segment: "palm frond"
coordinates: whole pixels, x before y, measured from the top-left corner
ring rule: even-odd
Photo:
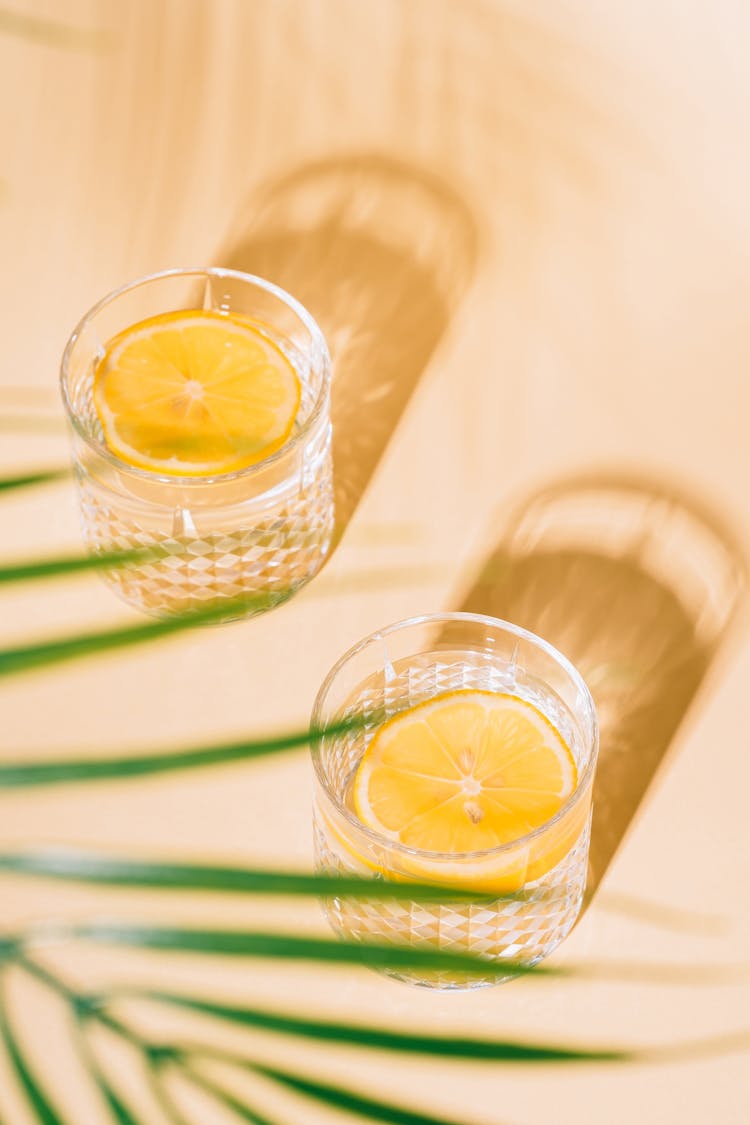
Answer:
[[[65,468],[60,468],[4,477],[0,477],[0,492],[7,492],[53,482],[61,479],[69,475],[69,470]]]
[[[0,936],[0,962],[12,963],[52,991],[68,1009],[91,1086],[112,1125],[143,1125],[128,1088],[97,1059],[88,1032],[92,1023],[108,1029],[141,1053],[143,1072],[166,1118],[176,1125],[185,1125],[163,1076],[173,1068],[240,1119],[255,1125],[284,1125],[204,1072],[212,1061],[231,1065],[332,1111],[391,1125],[468,1125],[331,1080],[229,1053],[204,1042],[186,1045],[149,1041],[113,1006],[123,998],[188,1013],[216,1034],[225,1025],[316,1043],[440,1059],[513,1064],[621,1063],[638,1059],[675,1059],[677,1048],[631,1051],[601,1047],[447,1034],[354,1022],[132,985],[105,986],[96,996],[79,989],[33,957],[39,942],[67,940],[159,954],[258,959],[268,963],[303,962],[335,968],[357,966],[404,973],[459,975],[466,983],[523,974],[647,982],[657,984],[734,984],[743,975],[743,966],[621,964],[613,962],[568,967],[533,966],[456,949],[306,934],[152,924],[117,918],[44,924],[16,937]],[[460,888],[333,874],[160,860],[60,849],[0,852],[0,873],[110,888],[248,895],[462,903],[524,897],[524,893],[488,896]],[[354,715],[321,731],[304,730],[230,742],[87,758],[84,754],[60,760],[28,761],[28,755],[0,763],[0,790],[142,777],[251,760],[294,749],[361,724],[364,716]],[[160,640],[198,626],[268,609],[285,601],[291,590],[217,602],[170,617],[0,649],[0,675],[8,676]],[[36,1125],[68,1125],[45,1075],[43,1057],[28,1057],[0,993],[0,1038],[29,1120]],[[163,554],[158,547],[93,556],[69,555],[7,562],[0,567],[0,584],[58,578],[97,570],[152,562]],[[425,570],[364,570],[317,586],[318,593],[340,594],[385,583],[424,581]],[[8,493],[60,480],[69,470],[52,469],[0,478],[0,492]]]
[[[620,1062],[636,1057],[630,1052],[589,1048],[574,1048],[550,1044],[533,1044],[525,1042],[469,1037],[442,1036],[426,1033],[411,1033],[356,1024],[284,1015],[266,1010],[225,1004],[175,993],[150,991],[140,994],[147,999],[186,1009],[243,1027],[263,1029],[277,1033],[374,1049],[441,1057],[513,1063],[588,1062]],[[137,998],[138,992],[127,993]]]
[[[391,1125],[467,1125],[466,1121],[418,1112],[396,1103],[365,1095],[345,1086],[319,1081],[276,1067],[247,1062],[239,1065],[297,1093],[305,1095],[332,1108]]]
[[[275,932],[164,927],[132,924],[124,921],[113,920],[54,926],[54,936],[108,945],[173,952],[235,957],[303,961],[333,964],[351,964],[391,970],[416,969],[427,971],[451,971],[486,977],[526,974],[562,975],[566,970],[545,965],[530,966],[509,960],[490,960],[480,954],[443,949],[427,945],[419,946],[382,942],[335,939]],[[37,936],[47,936],[44,929]]]
[[[92,1048],[85,1031],[85,1023],[89,1013],[88,1009],[75,1002],[80,998],[75,997],[70,989],[63,985],[59,990],[55,978],[44,970],[37,972],[37,967],[33,962],[25,961],[24,967],[42,979],[55,990],[67,994],[73,1014],[76,1018],[75,1027],[75,1039],[81,1061],[107,1107],[115,1125],[144,1125],[144,1122],[134,1115],[110,1082]]]
[[[217,623],[232,617],[264,611],[280,604],[289,596],[288,590],[277,593],[258,593],[235,599],[211,602],[206,606],[177,615],[128,626],[64,637],[32,644],[0,649],[0,676],[8,676],[63,663],[76,659],[121,649],[165,638],[203,624]]]
[[[114,1090],[108,1080],[99,1072],[95,1072],[95,1078],[98,1089],[117,1125],[144,1125],[143,1121],[133,1116],[129,1109]]]
[[[147,1084],[156,1102],[167,1121],[172,1125],[194,1125],[194,1122],[187,1122],[177,1106],[173,1098],[163,1082],[163,1068],[146,1067],[146,1074]]]
[[[55,761],[6,761],[0,765],[0,788],[25,788],[69,783],[92,782],[116,779],[137,778],[150,775],[241,762],[299,748],[322,738],[352,730],[363,721],[361,717],[353,716],[317,732],[307,729],[255,740],[245,740],[184,750],[160,751],[155,753],[128,754],[102,758],[78,758]]]
[[[0,1035],[19,1086],[23,1093],[28,1107],[40,1125],[66,1125],[54,1107],[48,1096],[34,1075],[26,1059],[9,1021],[6,1007],[3,1002],[0,1006]]]
[[[86,556],[82,555],[71,555],[22,561],[0,565],[0,584],[14,583],[68,576],[80,573],[105,569],[114,569],[131,565],[148,564],[164,557],[164,553],[154,548],[145,548],[129,551],[118,551]]]
[[[211,1095],[218,1102],[228,1108],[238,1117],[252,1125],[282,1125],[281,1121],[271,1119],[246,1103],[240,1101],[216,1083],[208,1079],[193,1068],[185,1066],[183,1071],[193,1083]]]
[[[115,858],[87,852],[56,848],[30,852],[0,853],[0,871],[17,874],[114,887],[268,895],[321,896],[356,896],[369,899],[405,899],[422,902],[478,902],[502,898],[517,899],[520,894],[494,895],[454,887],[418,882],[392,882],[364,876],[315,873],[201,864],[182,864]]]

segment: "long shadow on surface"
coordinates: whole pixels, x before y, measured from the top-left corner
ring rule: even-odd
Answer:
[[[545,637],[569,657],[585,677],[594,697],[600,721],[601,746],[595,788],[588,893],[594,893],[624,836],[739,607],[745,582],[745,558],[726,529],[709,513],[670,487],[625,477],[603,475],[572,479],[548,488],[531,497],[512,515],[500,540],[480,570],[460,608],[509,620]]]
[[[219,264],[265,277],[297,296],[317,320],[328,341],[333,361],[332,409],[336,512],[336,541],[340,539],[421,376],[436,349],[471,278],[477,255],[477,233],[470,211],[450,187],[424,170],[375,154],[360,154],[311,162],[258,192],[248,205],[248,218],[236,225],[243,232],[219,254]]]

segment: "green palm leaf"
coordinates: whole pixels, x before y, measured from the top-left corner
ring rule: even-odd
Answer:
[[[133,1115],[109,1082],[92,1050],[84,1031],[83,1025],[89,1013],[76,1003],[77,998],[68,987],[33,962],[21,959],[20,963],[31,973],[40,979],[60,995],[66,998],[76,1019],[76,1041],[83,1064],[93,1079],[100,1094],[106,1104],[114,1121],[119,1125],[144,1125],[141,1121]]]
[[[141,1052],[145,1073],[167,1120],[185,1125],[165,1083],[164,1072],[174,1067],[249,1125],[282,1125],[202,1073],[205,1062],[223,1060],[332,1110],[392,1125],[464,1125],[331,1081],[229,1054],[202,1043],[188,1047],[150,1041],[116,1016],[113,1004],[122,998],[153,1002],[237,1027],[327,1044],[437,1058],[507,1063],[619,1062],[641,1058],[660,1059],[659,1049],[640,1052],[408,1031],[265,1009],[166,991],[118,986],[92,996],[25,954],[39,938],[69,939],[136,950],[323,964],[428,973],[444,971],[485,978],[524,973],[675,983],[735,983],[742,968],[681,966],[599,964],[567,969],[528,966],[457,950],[298,934],[140,924],[117,919],[43,926],[17,938],[0,937],[0,962],[14,963],[53,991],[68,1007],[92,1086],[113,1125],[142,1125],[123,1092],[100,1064],[85,1032],[94,1020]],[[120,857],[60,849],[0,853],[0,872],[96,886],[239,894],[467,902],[490,898],[461,889],[347,876]],[[248,760],[298,748],[327,734],[342,733],[363,721],[356,715],[323,731],[302,731],[204,746],[51,761],[5,760],[0,766],[0,789],[132,778]],[[292,591],[282,591],[217,602],[175,616],[0,649],[0,676],[14,675],[165,638],[190,628],[279,605]],[[70,555],[7,562],[0,567],[0,584],[48,579],[155,561],[163,552],[157,547],[94,556]],[[0,998],[0,1036],[28,1114],[37,1125],[67,1125],[44,1084],[43,1059],[26,1057]],[[424,580],[424,570],[365,571],[337,579],[330,592],[351,592],[385,582]],[[69,470],[52,469],[0,478],[0,492],[10,493],[63,479]],[[0,33],[5,11],[0,8]]]
[[[246,1068],[296,1092],[333,1107],[391,1125],[467,1125],[466,1121],[436,1116],[415,1111],[400,1105],[360,1094],[348,1087],[320,1082],[279,1068],[253,1063],[244,1063]]]
[[[16,1077],[28,1104],[40,1125],[66,1125],[58,1114],[45,1092],[37,1081],[25,1059],[20,1046],[13,1032],[7,1017],[7,1012],[3,1005],[0,1009],[0,1034]]]
[[[311,740],[309,730],[256,741],[245,741],[180,751],[125,756],[100,759],[88,758],[43,762],[11,762],[0,765],[0,788],[24,788],[58,784],[133,778],[242,761],[304,746]]]
[[[57,936],[110,945],[175,952],[337,964],[351,964],[390,969],[417,969],[429,971],[455,971],[483,976],[521,974],[561,975],[566,970],[544,966],[527,966],[511,961],[491,961],[477,954],[430,947],[373,942],[347,941],[320,937],[258,931],[199,929],[145,926],[116,921],[102,921],[54,928]]]
[[[145,564],[165,557],[165,553],[155,548],[144,548],[135,550],[112,552],[86,556],[79,555],[63,556],[0,565],[0,584],[12,583],[67,576],[83,572],[117,568],[129,565]]]
[[[318,732],[303,730],[256,740],[248,740],[175,751],[163,751],[152,754],[129,754],[103,758],[77,758],[58,761],[13,761],[0,764],[0,788],[23,788],[58,784],[131,778],[244,761],[302,747],[325,736],[334,735],[354,729],[362,720],[355,715]]]
[[[97,1086],[106,1103],[113,1118],[120,1125],[143,1125],[143,1122],[134,1116],[109,1083],[100,1072],[95,1072]]]
[[[10,491],[52,482],[63,478],[69,475],[69,469],[54,469],[4,477],[0,477],[0,492]],[[2,30],[2,20],[3,14],[0,10],[0,30]]]
[[[0,650],[0,676],[7,676],[62,663],[83,657],[120,649],[164,638],[199,625],[219,622],[229,617],[264,611],[280,604],[289,596],[288,590],[278,593],[259,593],[240,598],[210,603],[205,607],[174,616],[142,623],[90,633],[86,633]]]
[[[185,1067],[184,1072],[189,1076],[190,1080],[210,1094],[218,1101],[234,1112],[238,1116],[251,1125],[282,1125],[278,1120],[273,1120],[255,1110],[245,1103],[241,1102],[218,1085],[206,1078],[190,1067]]]
[[[182,864],[111,858],[90,853],[64,849],[0,854],[0,871],[112,887],[161,889],[183,891],[210,891],[226,893],[309,896],[342,895],[391,900],[395,898],[431,902],[468,902],[487,901],[489,896],[463,889],[416,882],[393,882],[361,876],[244,868],[218,865]],[[510,894],[506,896],[492,896],[492,901],[502,898],[515,899],[522,896]]]
[[[154,1069],[149,1067],[147,1071],[147,1083],[156,1102],[167,1120],[173,1125],[193,1125],[193,1122],[189,1124],[178,1109],[169,1092],[165,1087],[162,1081],[161,1068]]]
[[[81,573],[154,563],[180,554],[179,550],[167,550],[157,544],[153,546],[85,555],[64,555],[0,565],[0,584],[14,583],[68,576]],[[333,596],[407,585],[424,585],[431,575],[440,576],[443,572],[436,568],[431,573],[423,567],[399,567],[356,571],[339,575],[334,582],[321,578],[310,593],[320,596]]]
[[[585,1062],[601,1061],[606,1062],[624,1061],[635,1056],[623,1051],[567,1047],[465,1037],[440,1036],[423,1033],[409,1033],[354,1024],[282,1015],[276,1012],[224,1004],[178,994],[154,991],[142,994],[148,999],[187,1009],[244,1027],[260,1028],[279,1033],[370,1048],[432,1056],[492,1061],[543,1063],[580,1061]]]

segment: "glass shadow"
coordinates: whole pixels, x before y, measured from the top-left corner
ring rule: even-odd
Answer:
[[[235,238],[217,255],[217,264],[258,275],[281,285],[304,304],[316,319],[328,340],[333,362],[332,409],[336,520],[335,543],[340,539],[416,386],[439,343],[473,275],[477,253],[477,231],[471,213],[453,189],[427,171],[380,155],[364,153],[314,161],[259,190],[248,204],[244,218],[234,224]]]
[[[729,532],[713,515],[670,486],[618,475],[593,475],[564,481],[534,494],[512,514],[499,541],[481,567],[459,608],[508,620],[543,636],[569,657],[587,680],[599,714],[601,743],[595,788],[588,896],[593,895],[624,836],[739,607],[745,583],[745,559]]]

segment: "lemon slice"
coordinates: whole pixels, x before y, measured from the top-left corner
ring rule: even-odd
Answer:
[[[281,447],[290,436],[302,394],[299,379],[288,357],[249,321],[233,315],[201,310],[188,310],[162,314],[133,325],[110,341],[94,372],[94,402],[109,450],[130,465],[172,475],[197,476],[229,473],[256,464]]]
[[[571,752],[557,730],[531,703],[512,695],[485,691],[459,690],[433,698],[391,718],[376,732],[357,769],[352,794],[354,809],[361,822],[384,837],[422,852],[439,853],[459,859],[462,854],[488,851],[518,840],[551,819],[577,786],[577,768]],[[531,857],[528,850],[512,863],[514,886],[528,870],[532,859],[536,878],[560,859],[558,844],[546,848],[542,840]],[[438,880],[447,873],[444,865],[423,860],[413,872]],[[502,873],[479,862],[474,873],[484,882]],[[455,863],[451,872],[464,878],[471,875],[471,864]]]

